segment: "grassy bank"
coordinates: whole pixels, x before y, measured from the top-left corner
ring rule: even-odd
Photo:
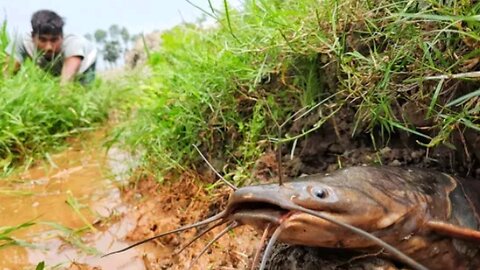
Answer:
[[[99,126],[107,120],[109,111],[118,105],[124,92],[111,82],[107,84],[100,81],[90,87],[85,87],[75,84],[60,86],[58,78],[52,77],[38,68],[31,62],[26,62],[15,76],[2,74],[0,85],[0,167],[4,173],[8,173],[18,165],[22,164],[27,165],[37,158],[45,158],[50,151],[66,145],[66,139],[72,137]],[[6,23],[0,33],[0,64],[2,68],[6,58],[5,50],[9,40],[6,30]]]
[[[214,27],[180,26],[164,33],[161,51],[149,52],[149,64],[154,74],[139,84],[146,94],[143,105],[134,121],[121,131],[130,146],[144,149],[146,162],[155,172],[189,167],[199,158],[192,145],[198,145],[214,159],[241,166],[236,169],[250,168],[257,156],[272,146],[271,140],[277,137],[277,124],[286,122],[281,140],[295,143],[318,130],[329,119],[347,107],[355,112],[351,137],[361,133],[370,133],[374,143],[388,140],[392,133],[404,132],[416,137],[419,143],[428,147],[443,145],[454,147],[449,142],[453,130],[480,132],[478,99],[480,95],[475,73],[479,57],[478,12],[480,5],[465,1],[332,1],[303,0],[299,1],[246,1],[241,11],[230,9],[227,2],[224,10],[205,10],[206,16],[212,17],[219,23]],[[293,128],[295,119],[305,119],[301,127]],[[232,170],[220,162],[217,167]]]

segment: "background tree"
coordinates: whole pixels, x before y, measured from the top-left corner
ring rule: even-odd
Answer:
[[[99,29],[94,32],[93,36],[90,34],[86,34],[85,37],[90,40],[94,40],[97,44],[99,51],[102,55],[107,67],[111,67],[116,66],[118,61],[122,55],[122,52],[124,52],[129,48],[129,44],[132,42],[133,38],[126,27],[121,27],[116,24],[112,24],[107,30]]]
[[[99,29],[95,31],[94,36],[96,42],[101,44],[101,43],[105,42],[105,41],[107,37],[107,32],[105,30]]]
[[[116,24],[114,24],[109,27],[109,33],[112,40],[118,40],[118,38],[120,34],[121,30],[119,26]]]
[[[122,51],[122,49],[120,43],[116,40],[112,40],[105,42],[104,47],[102,51],[103,55],[103,59],[111,65],[116,66],[117,61],[119,58]]]

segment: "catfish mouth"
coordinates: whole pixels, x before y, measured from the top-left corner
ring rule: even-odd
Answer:
[[[330,222],[318,217],[314,217],[300,210],[284,208],[276,204],[263,201],[250,201],[233,204],[230,208],[231,218],[233,220],[239,221],[240,223],[253,225],[257,224],[272,223],[275,225],[279,225],[289,220],[295,220],[298,222],[303,222],[299,220],[305,220],[304,217],[307,216],[311,217],[310,222],[314,222],[319,226],[322,224],[332,225]],[[333,218],[339,218],[343,212],[315,211],[321,214],[327,215]]]
[[[248,213],[261,213],[264,215],[270,215],[273,217],[280,218],[279,216],[285,218],[297,214],[307,214],[298,208],[314,211],[320,214],[327,215],[338,218],[344,217],[349,215],[349,210],[331,207],[313,207],[305,205],[295,200],[296,194],[290,194],[289,200],[285,199],[286,196],[278,196],[278,194],[269,197],[269,196],[260,197],[253,194],[243,195],[233,197],[225,211],[231,215],[248,215]]]
[[[248,224],[252,225],[257,224],[262,226],[266,223],[273,223],[277,225],[281,224],[283,220],[287,217],[291,215],[294,211],[282,208],[278,205],[267,202],[261,201],[250,201],[246,202],[242,202],[231,205],[229,210],[231,214],[231,219],[239,222],[244,224]]]
[[[231,212],[234,214],[238,212],[245,211],[259,210],[263,209],[267,211],[269,210],[274,211],[278,211],[289,212],[290,210],[285,209],[275,204],[267,202],[261,201],[247,201],[249,202],[244,202],[233,204],[231,207]]]

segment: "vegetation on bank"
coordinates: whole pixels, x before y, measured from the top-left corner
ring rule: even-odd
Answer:
[[[389,0],[367,1],[350,0],[259,1],[248,0],[239,11],[231,8],[226,0],[223,10],[204,10],[205,14],[218,22],[214,26],[181,25],[163,33],[161,50],[148,52],[149,75],[123,82],[120,87],[100,83],[88,90],[77,86],[59,88],[57,82],[28,63],[17,76],[0,81],[0,123],[1,127],[0,150],[1,165],[6,171],[14,161],[25,161],[63,143],[65,138],[105,120],[111,107],[121,108],[126,101],[137,106],[132,118],[119,129],[115,137],[143,154],[147,167],[156,172],[188,168],[200,159],[193,145],[197,145],[224,173],[237,171],[237,177],[250,169],[260,154],[273,147],[277,141],[288,142],[292,152],[296,144],[347,107],[355,112],[351,137],[361,133],[371,133],[373,141],[387,140],[391,134],[400,131],[417,136],[420,144],[429,147],[445,144],[450,147],[451,132],[469,130],[479,133],[479,85],[476,80],[479,58],[478,11],[480,5],[470,1],[397,1]],[[3,29],[0,58],[3,62],[7,36]],[[280,124],[282,135],[278,132]]]
[[[107,120],[109,111],[113,108],[124,92],[100,81],[90,87],[85,87],[75,84],[60,86],[58,78],[53,77],[38,68],[31,62],[26,62],[15,76],[1,74],[0,87],[0,168],[3,173],[8,173],[18,164],[28,164],[36,158],[42,158],[54,149],[65,145],[67,138],[76,136],[82,132],[94,128]],[[6,30],[6,22],[0,32],[0,64],[3,68],[6,54],[5,50],[8,43],[8,36]]]
[[[241,10],[230,9],[226,1],[224,10],[205,10],[206,15],[217,20],[218,24],[212,27],[200,27],[193,25],[182,25],[164,33],[162,47],[159,51],[148,52],[152,75],[137,83],[144,92],[143,102],[134,119],[121,130],[124,140],[135,149],[142,148],[148,165],[156,171],[186,168],[199,159],[192,145],[199,145],[212,159],[239,165],[237,169],[250,168],[257,156],[272,146],[271,142],[278,138],[278,125],[285,123],[281,141],[289,141],[293,149],[297,141],[319,128],[335,114],[347,107],[355,111],[352,136],[361,133],[371,133],[373,141],[387,140],[391,133],[402,131],[418,137],[418,142],[428,147],[444,144],[453,148],[449,141],[454,130],[480,132],[479,109],[480,93],[476,70],[480,57],[478,47],[480,41],[478,12],[480,5],[473,1],[400,1],[387,0],[369,1],[347,0],[256,1],[246,0]],[[290,128],[295,120],[316,115],[316,120],[294,130]],[[220,162],[218,168],[231,172],[233,168],[227,168]]]

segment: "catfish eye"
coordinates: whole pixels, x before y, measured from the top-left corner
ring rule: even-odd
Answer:
[[[328,192],[324,189],[318,188],[320,189],[314,189],[313,192],[314,196],[315,196],[320,199],[323,199],[327,197],[328,196]]]

